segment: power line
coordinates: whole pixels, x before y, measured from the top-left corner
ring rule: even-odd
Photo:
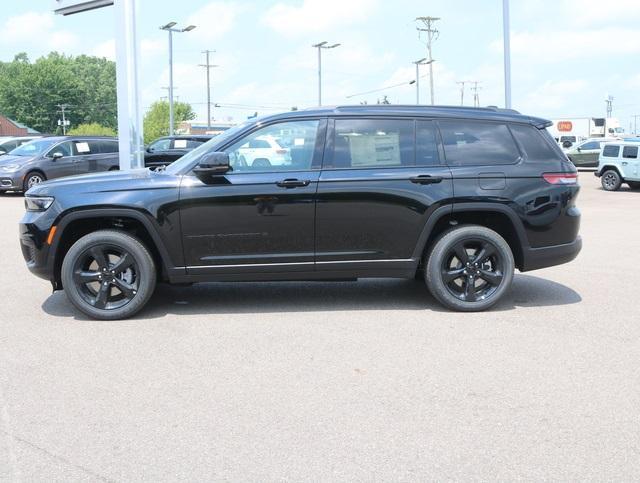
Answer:
[[[456,84],[459,84],[461,87],[461,98],[460,105],[463,106],[464,104],[465,84],[471,83],[473,81],[464,80],[462,81],[457,81]]]
[[[479,95],[478,91],[482,88],[477,85],[482,81],[468,81],[474,85],[471,88],[474,94],[473,95],[473,103],[474,107],[480,107]]]
[[[63,135],[66,135],[66,132],[67,122],[65,114],[66,114],[66,110],[70,107],[68,104],[58,104],[57,106],[60,110],[56,112],[63,114],[62,115],[62,120],[61,124],[63,132]],[[58,121],[59,126],[60,125],[60,121]]]

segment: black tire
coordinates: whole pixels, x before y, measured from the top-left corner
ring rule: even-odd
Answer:
[[[152,295],[156,285],[156,269],[153,259],[145,245],[138,239],[124,232],[112,230],[100,230],[84,236],[74,243],[65,256],[62,266],[62,283],[68,298],[80,311],[92,318],[103,320],[115,320],[129,318],[142,309]]]
[[[25,192],[34,185],[47,180],[46,176],[42,172],[36,171],[32,171],[25,176],[23,183],[23,191]]]
[[[442,234],[436,241],[427,255],[425,276],[427,286],[434,297],[445,306],[456,311],[482,311],[494,305],[501,299],[512,283],[515,266],[512,252],[506,241],[496,232],[485,227],[473,225],[464,225],[452,229]]]
[[[636,181],[627,181],[628,186],[633,190],[640,189],[640,182]]]
[[[610,169],[603,172],[601,176],[601,184],[603,189],[607,191],[617,191],[620,187],[622,183],[622,179],[617,171],[612,169]]]
[[[252,166],[252,167],[267,168],[271,167],[271,164],[269,160],[265,158],[258,158],[253,161]]]

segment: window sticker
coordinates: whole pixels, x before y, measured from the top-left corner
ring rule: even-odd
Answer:
[[[90,153],[90,149],[88,143],[86,142],[76,142],[75,144],[77,150],[79,154],[86,154]]]
[[[174,142],[174,147],[177,148],[186,148],[187,146],[187,140],[183,139],[176,139]]]

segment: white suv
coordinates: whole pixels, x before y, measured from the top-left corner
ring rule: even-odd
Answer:
[[[241,146],[237,150],[238,158],[244,161],[249,167],[264,168],[271,166],[282,166],[290,163],[289,150],[282,146],[277,138],[270,136],[257,136]]]
[[[599,157],[599,163],[595,175],[601,178],[601,183],[604,190],[611,191],[615,191],[619,189],[622,183],[628,184],[631,189],[640,189],[640,160],[638,156],[640,147],[640,143],[636,142],[615,142],[605,143]]]

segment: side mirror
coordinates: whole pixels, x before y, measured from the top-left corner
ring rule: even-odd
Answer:
[[[576,148],[578,152],[581,152],[582,150],[582,148],[580,147],[578,147]]]
[[[213,184],[216,182],[216,178],[219,178],[232,169],[230,165],[229,155],[224,152],[212,152],[204,155],[198,165],[193,170],[193,172],[198,179],[207,184]]]
[[[57,160],[63,157],[63,154],[60,152],[54,152],[52,155],[52,160]]]

